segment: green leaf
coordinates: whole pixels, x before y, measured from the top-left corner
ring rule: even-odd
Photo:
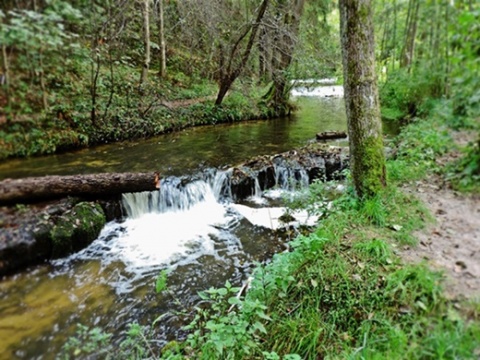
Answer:
[[[255,322],[253,326],[254,329],[258,330],[263,333],[266,334],[267,334],[267,331],[263,324],[262,324],[259,322]]]
[[[270,317],[262,311],[260,310],[258,310],[254,313],[258,316],[263,319],[270,321],[273,319]]]
[[[166,270],[162,270],[157,277],[155,289],[157,294],[161,293],[163,291],[167,288],[167,279],[168,271]]]
[[[223,296],[227,295],[228,291],[226,288],[221,288],[219,289],[218,290],[218,294],[222,296]]]
[[[238,298],[235,296],[236,297],[231,297],[228,299],[228,303],[232,305],[241,305],[242,303],[242,301]]]
[[[427,311],[427,307],[426,306],[422,301],[419,300],[414,304],[418,307],[425,311]]]

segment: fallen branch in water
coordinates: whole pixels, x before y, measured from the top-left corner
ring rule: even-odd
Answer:
[[[347,133],[342,131],[325,131],[327,132],[317,133],[316,135],[316,139],[321,141],[322,140],[331,140],[336,139],[347,138]]]

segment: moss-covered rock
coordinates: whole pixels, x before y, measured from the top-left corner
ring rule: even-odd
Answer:
[[[0,207],[0,276],[12,273],[28,266],[38,264],[53,258],[62,257],[87,246],[97,238],[106,221],[106,216],[100,204],[96,202],[81,202],[77,199],[68,198],[60,200],[49,204],[8,207]]]
[[[52,244],[52,257],[56,258],[68,255],[85,247],[97,238],[106,221],[106,218],[103,210],[99,204],[86,202],[82,202],[75,205],[72,210],[61,216],[53,227],[50,232]]]

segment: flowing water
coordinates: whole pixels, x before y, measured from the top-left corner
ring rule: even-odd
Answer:
[[[107,172],[135,172],[159,170],[162,174],[179,176],[195,172],[204,167],[229,167],[256,155],[280,153],[305,144],[309,140],[314,139],[317,132],[328,130],[346,130],[343,99],[339,97],[320,97],[314,96],[296,98],[301,110],[289,117],[265,121],[265,120],[191,128],[175,133],[168,134],[153,138],[121,143],[104,145],[69,153],[9,161],[0,164],[0,179],[9,177],[16,178],[29,176],[81,174]],[[341,87],[327,87],[335,89],[334,94],[341,94]]]
[[[320,131],[346,129],[343,101],[340,97],[309,96],[297,99],[302,109],[290,118],[191,129],[147,140],[103,146],[60,155],[12,161],[0,164],[0,178],[53,174],[69,174],[111,171],[147,171],[158,170],[167,175],[162,181],[161,192],[123,194],[123,202],[127,215],[124,220],[107,223],[96,242],[77,254],[29,269],[0,281],[0,358],[39,359],[53,359],[79,323],[91,327],[98,326],[120,338],[127,325],[133,321],[147,326],[160,315],[164,315],[154,328],[160,346],[164,341],[182,336],[181,327],[183,319],[177,312],[190,313],[199,300],[197,293],[212,286],[222,286],[227,280],[238,285],[247,277],[255,262],[268,260],[275,253],[284,249],[289,233],[270,229],[282,211],[278,189],[265,194],[257,187],[255,198],[241,204],[234,204],[225,184],[229,178],[229,170],[220,170],[256,155],[282,152],[307,143]],[[155,277],[162,269],[169,269],[167,292],[155,294]],[[289,188],[293,184],[287,169],[277,169],[277,187]],[[176,176],[196,173],[196,179],[185,184]],[[299,185],[308,183],[308,178],[302,177]]]

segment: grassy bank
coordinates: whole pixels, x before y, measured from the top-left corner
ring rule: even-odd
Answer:
[[[21,157],[47,154],[105,143],[149,137],[168,132],[177,131],[187,127],[246,120],[270,118],[276,116],[271,110],[262,104],[261,97],[263,89],[251,84],[241,84],[231,91],[221,106],[214,106],[216,84],[198,80],[196,83],[180,84],[172,77],[168,82],[142,89],[125,89],[125,93],[116,93],[109,103],[107,98],[102,101],[103,108],[93,120],[88,108],[89,99],[84,97],[88,90],[72,96],[69,100],[55,107],[49,114],[24,116],[2,125],[0,132],[0,160],[12,157]],[[128,85],[128,80],[123,79],[123,85]]]
[[[291,251],[276,255],[270,264],[256,268],[248,293],[240,300],[234,297],[237,289],[208,290],[205,295],[212,300],[212,309],[199,311],[190,327],[192,333],[178,352],[168,350],[163,354],[163,358],[240,359],[248,358],[289,359],[472,359],[478,357],[480,332],[480,305],[476,303],[453,303],[445,298],[442,291],[442,274],[430,270],[425,264],[413,265],[403,263],[398,255],[404,245],[415,245],[414,231],[420,229],[432,219],[425,208],[417,199],[402,192],[398,186],[424,177],[427,172],[436,171],[435,158],[449,150],[452,143],[447,129],[434,117],[410,124],[398,139],[396,158],[388,162],[390,186],[377,198],[361,203],[348,191],[334,201],[325,218],[311,235],[299,237],[290,244]],[[317,196],[311,203],[325,200]],[[311,194],[326,194],[314,189]]]
[[[397,139],[393,157],[388,162],[389,186],[378,197],[365,202],[357,201],[347,179],[346,190],[334,199],[331,207],[317,208],[324,214],[316,230],[291,242],[289,251],[275,255],[270,263],[258,266],[250,278],[248,291],[243,292],[227,283],[224,288],[207,290],[200,295],[210,305],[198,308],[187,328],[189,335],[183,343],[171,342],[159,353],[150,347],[149,331],[134,323],[121,346],[109,345],[108,336],[83,329],[82,342],[68,342],[65,355],[85,352],[84,344],[93,342],[105,357],[181,359],[450,359],[475,359],[479,356],[480,320],[480,303],[446,299],[443,290],[443,275],[428,268],[426,264],[404,264],[399,255],[405,246],[414,247],[417,241],[413,233],[435,220],[418,198],[403,193],[402,188],[435,172],[444,176],[459,170],[458,165],[439,169],[436,159],[452,149],[451,129],[434,112],[427,119],[412,121]],[[318,204],[331,199],[329,190],[337,185],[317,183],[310,187],[308,197],[297,203]],[[157,290],[163,290],[169,281],[164,272],[157,283]]]

